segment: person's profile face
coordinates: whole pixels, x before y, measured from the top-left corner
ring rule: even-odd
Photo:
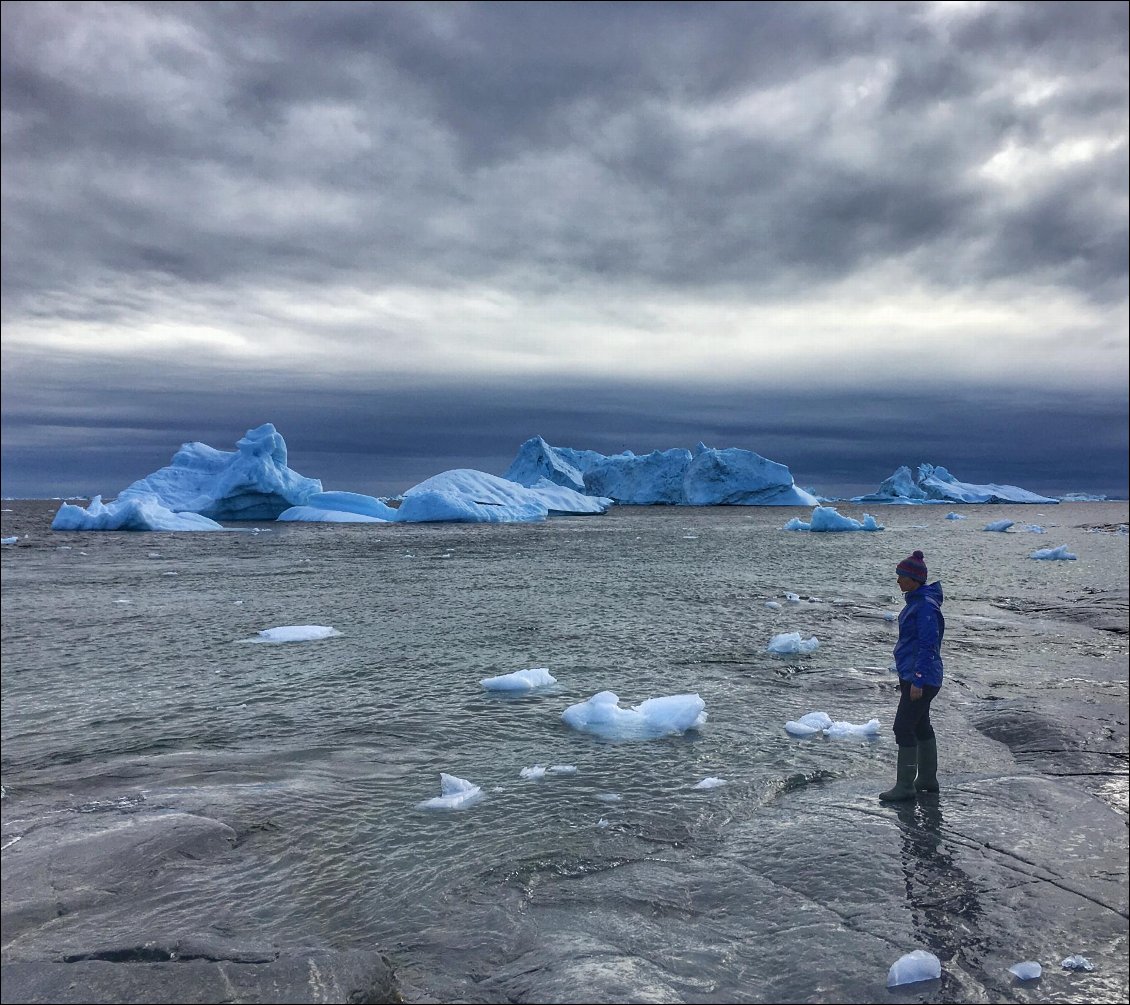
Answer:
[[[903,593],[910,593],[921,585],[918,581],[905,575],[899,574],[897,577],[898,586]]]

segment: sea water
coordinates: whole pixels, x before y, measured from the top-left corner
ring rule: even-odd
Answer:
[[[5,921],[5,959],[45,956],[89,935],[138,941],[148,933],[212,933],[261,944],[376,948],[389,955],[407,1001],[846,1001],[899,1000],[884,988],[890,964],[919,947],[943,960],[937,1001],[1027,1000],[1006,969],[1020,959],[1052,962],[1082,951],[1097,964],[1093,974],[1054,975],[1059,1001],[1125,1000],[1127,989],[1126,886],[1127,504],[961,507],[965,521],[946,521],[947,506],[871,508],[885,531],[833,534],[783,531],[795,508],[621,508],[603,515],[518,525],[233,525],[231,533],[51,533],[57,501],[4,502],[3,595],[3,843],[63,840],[74,817],[130,818],[177,812],[224,823],[237,835],[229,853],[173,864],[131,896],[39,925]],[[874,796],[893,781],[896,677],[889,671],[900,606],[894,564],[918,548],[946,592],[945,685],[934,707],[943,795],[929,806],[881,807]],[[702,728],[666,738],[615,741],[569,729],[561,711],[602,691],[615,691],[624,707],[658,696],[698,693],[708,714]],[[783,724],[817,710],[840,722],[882,721],[878,739],[792,738]],[[459,811],[420,810],[440,789],[441,772],[480,786],[483,797]],[[545,668],[557,683],[517,695],[484,690],[481,680],[529,668]],[[247,646],[262,630],[321,625],[340,634],[309,641]],[[766,651],[773,636],[795,632],[820,641],[814,651],[781,656]],[[1000,516],[1043,527],[1045,534],[981,530]],[[1061,544],[1077,561],[1033,561],[1032,550]],[[576,772],[525,772],[537,765],[574,765]],[[840,506],[858,520],[867,507]]]

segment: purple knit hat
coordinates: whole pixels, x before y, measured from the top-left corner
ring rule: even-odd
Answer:
[[[923,553],[916,550],[911,556],[906,558],[897,565],[896,569],[897,575],[903,575],[916,580],[921,583],[926,583],[928,576],[928,572]]]

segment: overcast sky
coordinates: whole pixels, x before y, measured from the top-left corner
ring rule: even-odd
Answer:
[[[604,451],[741,446],[789,465],[797,482],[830,494],[872,490],[900,464],[942,463],[964,480],[1009,482],[1039,491],[1127,493],[1128,4],[1118,3],[530,3],[2,4],[3,493],[10,496],[115,493],[195,439],[229,451],[246,429],[271,420],[288,441],[292,467],[332,488],[393,493],[450,466],[502,472],[526,437]]]

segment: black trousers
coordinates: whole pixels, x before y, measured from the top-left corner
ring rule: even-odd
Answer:
[[[922,686],[922,696],[913,702],[910,698],[911,681],[900,680],[901,695],[893,726],[893,731],[899,747],[914,747],[920,741],[932,739],[935,735],[930,720],[930,704],[941,688],[932,686]]]

